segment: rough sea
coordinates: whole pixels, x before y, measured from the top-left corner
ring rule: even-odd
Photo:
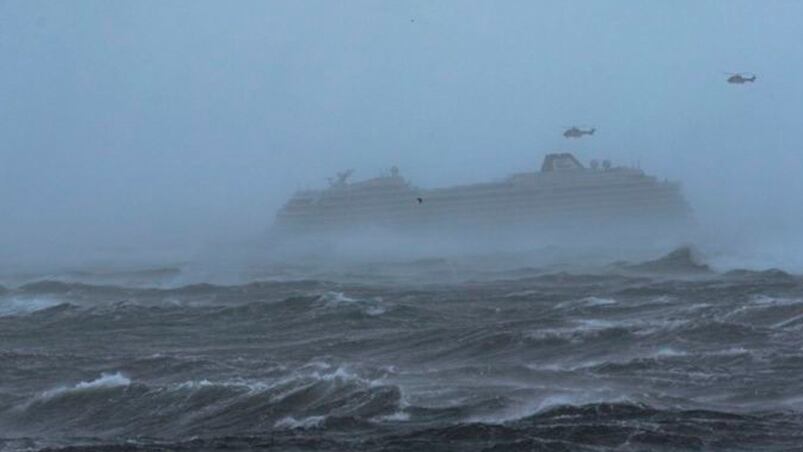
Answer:
[[[618,262],[585,268],[513,266],[488,270],[445,259],[356,266],[335,273],[296,268],[237,284],[181,283],[182,268],[149,269],[125,273],[80,272],[52,275],[6,284],[0,291],[0,450],[189,451],[217,450],[492,451],[527,450],[803,450],[803,278],[779,270],[714,272],[683,250],[643,264]]]

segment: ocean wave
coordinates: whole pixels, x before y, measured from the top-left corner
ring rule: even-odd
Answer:
[[[682,357],[689,356],[689,352],[676,349],[672,347],[662,347],[652,354],[653,357],[661,358],[670,357],[670,358],[675,357]]]
[[[525,333],[526,338],[536,341],[559,341],[577,344],[595,340],[622,340],[630,336],[648,336],[673,331],[690,324],[693,320],[687,319],[630,319],[612,320],[592,318],[585,319],[573,319],[568,325],[535,329]]]
[[[327,416],[312,416],[299,419],[289,416],[280,419],[274,423],[274,428],[279,429],[309,429],[321,427]]]
[[[113,373],[102,373],[101,376],[93,380],[80,382],[71,387],[63,386],[46,391],[40,395],[40,399],[46,400],[61,396],[75,393],[91,391],[95,390],[127,386],[131,384],[131,380],[119,372]]]
[[[781,282],[794,281],[799,279],[799,277],[791,274],[779,269],[773,268],[772,269],[762,270],[758,270],[737,269],[728,271],[722,275],[723,277],[735,279],[739,279],[757,282]]]
[[[803,298],[775,297],[770,296],[762,294],[758,294],[760,295],[755,295],[750,298],[749,302],[751,305],[766,306],[783,306],[796,305],[803,304]]]
[[[256,431],[269,427],[280,429],[311,428],[325,416],[341,418],[369,419],[392,416],[403,409],[400,389],[377,378],[365,376],[345,366],[321,366],[311,365],[291,371],[280,377],[268,380],[250,380],[237,378],[226,380],[199,379],[158,385],[136,380],[120,372],[104,372],[97,378],[52,388],[34,396],[10,412],[0,414],[0,424],[4,423],[4,416],[13,415],[14,420],[5,419],[6,423],[34,429],[31,433],[80,427],[82,431],[96,435],[122,431],[159,435],[169,431],[173,434],[192,434],[208,431],[223,431],[232,423]],[[157,426],[150,419],[162,419]]]
[[[181,435],[172,431],[170,437],[189,438],[180,442],[159,442],[161,436],[140,427],[147,435],[139,435],[137,442],[125,442],[126,448],[195,450],[244,449],[269,446],[278,449],[313,448],[380,451],[390,449],[411,450],[423,447],[450,450],[608,450],[650,450],[659,449],[680,450],[721,450],[769,448],[784,450],[796,447],[803,439],[800,428],[800,416],[793,413],[775,412],[748,413],[662,407],[617,397],[595,401],[584,401],[593,398],[578,392],[548,396],[529,405],[522,405],[495,416],[475,416],[448,422],[430,422],[410,421],[410,414],[400,410],[367,418],[355,417],[347,414],[275,413],[268,406],[251,407],[239,419],[237,434],[228,433],[220,425],[232,422],[236,410],[247,409],[245,405],[229,405],[227,410],[210,411],[198,408],[201,414],[190,418],[169,414],[150,418],[151,426],[155,420],[180,425],[189,421],[202,424],[203,429],[190,430]],[[86,450],[117,450],[115,439],[94,439],[83,446]],[[143,422],[145,415],[133,418],[132,422]],[[126,430],[114,429],[114,437]],[[221,422],[214,428],[212,418]],[[387,428],[402,425],[401,429]]]
[[[233,286],[201,284],[172,288],[132,288],[66,283],[46,283],[11,289],[0,300],[52,300],[56,305],[0,319],[3,340],[0,370],[0,429],[6,435],[83,447],[85,443],[129,447],[180,449],[248,448],[355,450],[438,448],[445,450],[620,449],[650,450],[668,444],[668,448],[748,449],[768,443],[790,446],[801,444],[803,420],[792,417],[800,408],[801,341],[803,286],[789,281],[723,277],[676,279],[559,273],[513,278],[427,286],[333,283],[322,281],[249,283]]]
[[[291,294],[301,292],[310,292],[331,286],[328,281],[306,279],[289,281],[254,281],[238,285],[223,285],[208,283],[196,283],[173,287],[149,287],[106,284],[94,284],[64,280],[45,279],[26,283],[13,289],[8,292],[32,295],[67,295],[90,296],[96,295],[105,296],[126,296],[136,298],[158,298],[170,296],[179,297],[196,297],[211,296],[230,297],[234,299],[241,299],[260,294]]]
[[[803,313],[796,315],[784,319],[771,325],[772,328],[788,328],[799,329],[803,324]]]
[[[782,329],[792,327],[798,324],[801,317],[801,305],[803,305],[803,298],[797,297],[788,297],[770,296],[762,294],[758,294],[750,297],[743,303],[720,312],[715,318],[722,322],[728,322],[756,328]]]
[[[25,315],[59,306],[68,303],[56,298],[44,297],[34,297],[12,296],[8,297],[0,298],[0,317]]]
[[[610,298],[605,298],[590,296],[592,297],[586,297],[581,299],[571,300],[559,303],[554,306],[555,309],[574,308],[584,308],[591,307],[608,306],[618,304],[617,300]]]
[[[788,423],[790,417],[771,415],[756,416],[713,411],[660,409],[648,405],[629,402],[598,402],[600,403],[556,405],[524,418],[502,423],[470,422],[420,430],[396,438],[394,444],[401,447],[417,444],[447,444],[454,449],[471,448],[478,444],[486,444],[485,450],[598,450],[602,449],[649,450],[750,449],[759,446],[791,447],[803,439],[803,434],[796,430],[796,422]],[[761,433],[771,428],[778,436],[769,438]]]
[[[609,372],[618,371],[624,368],[632,370],[639,369],[658,369],[667,364],[671,365],[679,360],[695,356],[697,355],[670,347],[664,346],[645,353],[632,354],[625,352],[620,356],[613,353],[593,359],[584,359],[578,360],[564,359],[554,362],[527,364],[527,368],[537,371],[578,373],[576,372]]]
[[[577,326],[571,326],[547,328],[541,328],[525,333],[524,337],[530,341],[545,344],[553,343],[558,344],[563,343],[578,344],[590,341],[604,339],[623,339],[632,334],[630,329],[622,325],[607,324],[584,322],[578,322]]]
[[[381,297],[375,297],[366,299],[354,298],[346,295],[342,292],[329,291],[319,296],[317,300],[321,306],[332,309],[336,309],[346,307],[355,307],[368,316],[378,316],[386,313],[387,309]]]

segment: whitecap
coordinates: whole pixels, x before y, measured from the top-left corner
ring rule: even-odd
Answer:
[[[171,386],[171,389],[178,390],[198,390],[211,387],[223,387],[228,388],[243,389],[253,393],[263,392],[272,388],[273,385],[269,385],[261,382],[249,381],[236,378],[235,379],[220,381],[211,381],[207,379],[186,381]]]
[[[291,416],[290,416],[277,420],[274,425],[274,428],[279,429],[308,429],[320,427],[323,423],[325,419],[325,416],[313,416],[297,419]]]
[[[803,299],[797,298],[772,297],[765,295],[756,295],[750,298],[750,303],[755,305],[786,306],[792,305],[799,304],[803,303]]]
[[[568,326],[552,328],[547,328],[531,331],[524,335],[528,338],[538,340],[558,339],[567,340],[574,342],[581,341],[589,337],[593,337],[605,331],[616,329],[627,329],[633,334],[639,336],[646,336],[659,331],[672,331],[688,324],[690,320],[619,320],[613,321],[591,318],[593,319],[578,319],[573,321],[574,326]]]
[[[663,347],[656,351],[654,355],[656,357],[673,357],[688,356],[688,352],[677,350],[671,347]]]
[[[50,308],[62,304],[62,301],[56,299],[40,297],[31,298],[25,297],[9,297],[11,298],[0,299],[0,317],[9,316],[24,315]]]
[[[735,356],[739,355],[750,354],[751,352],[747,349],[743,347],[731,347],[731,348],[710,352],[705,353],[705,355],[712,356]]]
[[[341,292],[330,291],[325,293],[318,297],[318,300],[322,302],[328,306],[335,306],[343,304],[349,304],[358,302],[358,300],[350,297]]]
[[[510,298],[525,297],[542,293],[542,291],[536,290],[525,290],[523,291],[511,292],[504,295],[503,297],[506,298]]]
[[[525,365],[528,369],[536,371],[559,372],[572,372],[597,366],[605,362],[600,360],[588,360],[573,364],[565,363],[548,363],[544,364],[534,363],[530,363]]]
[[[373,419],[380,422],[405,422],[410,420],[410,414],[403,411],[398,411],[388,415],[378,416]]]
[[[473,416],[466,420],[470,422],[478,422],[498,424],[524,419],[550,410],[557,407],[568,406],[581,406],[594,403],[632,403],[632,399],[626,395],[604,388],[595,390],[589,389],[581,389],[561,388],[561,392],[545,395],[534,400],[520,402],[508,407],[493,415],[483,416]]]
[[[46,399],[52,398],[63,394],[88,391],[109,388],[126,386],[130,385],[131,380],[118,371],[114,373],[102,373],[100,377],[94,380],[88,381],[83,381],[71,387],[62,386],[57,388],[46,391],[40,397]]]
[[[382,298],[378,297],[367,299],[359,299],[348,296],[341,292],[330,291],[323,294],[318,297],[318,301],[322,303],[323,307],[332,309],[344,306],[353,306],[357,307],[364,313],[369,316],[378,316],[386,313],[386,308],[383,304]]]
[[[573,300],[566,301],[559,303],[554,306],[555,309],[559,309],[575,307],[586,307],[605,306],[619,303],[615,299],[595,297],[591,296],[585,298]]]
[[[312,377],[319,380],[328,382],[335,381],[351,381],[366,382],[366,380],[353,373],[346,368],[342,366],[336,368],[333,372],[325,373],[313,372]]]
[[[384,307],[380,306],[373,306],[366,309],[365,313],[370,316],[378,316],[383,314],[387,311]]]
[[[803,314],[799,314],[801,315],[794,316],[772,325],[773,328],[782,328],[793,324],[797,322],[802,319],[803,319]]]

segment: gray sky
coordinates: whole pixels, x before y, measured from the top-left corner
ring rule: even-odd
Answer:
[[[789,254],[789,241],[801,242],[803,191],[803,2],[795,1],[334,1],[67,1],[0,0],[0,260],[8,262],[57,253],[75,255],[98,249],[127,252],[191,247],[195,244],[258,233],[268,226],[276,209],[296,188],[322,186],[333,172],[354,167],[357,178],[368,177],[393,164],[418,185],[429,186],[491,179],[538,167],[545,152],[570,151],[582,159],[609,158],[622,163],[638,162],[650,173],[683,181],[690,201],[714,237],[768,244],[766,249]],[[568,142],[561,137],[562,125],[593,124],[600,128],[594,138]],[[755,85],[734,86],[724,83],[724,72],[751,71],[759,75]]]

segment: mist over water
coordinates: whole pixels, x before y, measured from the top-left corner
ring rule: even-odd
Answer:
[[[209,450],[263,448],[286,450],[655,450],[787,450],[803,443],[801,407],[803,272],[803,82],[803,3],[739,1],[611,2],[349,1],[135,2],[0,1],[0,452],[57,448]],[[545,154],[567,152],[584,162],[604,159],[680,184],[695,220],[689,229],[569,227],[455,233],[437,228],[410,235],[374,229],[353,231],[333,241],[312,236],[291,243],[270,234],[278,211],[297,190],[324,189],[340,170],[355,169],[353,180],[366,180],[398,166],[401,176],[423,190],[504,180],[510,174],[538,171]],[[564,139],[566,127],[596,128],[592,136]],[[755,73],[755,83],[725,83],[736,72]]]
[[[661,5],[626,2],[610,4],[514,2],[494,6],[479,2],[351,2],[345,6],[324,2],[241,2],[237,4],[140,2],[113,5],[94,0],[71,4],[5,1],[0,4],[0,55],[6,68],[1,75],[0,207],[4,214],[0,251],[3,267],[63,265],[92,262],[187,260],[200,250],[258,238],[272,222],[275,211],[297,188],[322,187],[338,171],[354,167],[356,178],[368,178],[395,164],[415,184],[426,188],[498,179],[514,172],[536,170],[547,152],[573,152],[582,160],[608,158],[619,164],[642,166],[649,174],[680,181],[704,231],[696,244],[743,266],[767,264],[801,270],[801,140],[799,120],[803,111],[800,45],[802,6],[795,2],[677,2]],[[561,137],[564,125],[596,125],[595,136],[573,141]],[[756,72],[757,83],[742,86],[726,84],[724,72]]]

